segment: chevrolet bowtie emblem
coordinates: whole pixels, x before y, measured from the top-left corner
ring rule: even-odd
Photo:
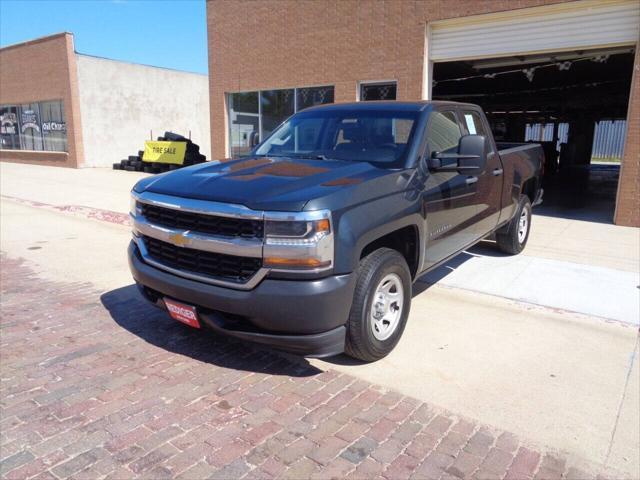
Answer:
[[[183,232],[181,233],[177,233],[173,234],[169,237],[169,241],[175,245],[177,246],[184,247],[190,244],[191,243],[191,239],[185,235],[189,232]]]

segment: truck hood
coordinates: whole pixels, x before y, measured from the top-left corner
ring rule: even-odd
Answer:
[[[333,160],[311,160],[280,157],[251,157],[238,160],[218,163],[206,163],[143,179],[133,189],[138,192],[146,191],[175,196],[227,203],[240,204],[256,210],[301,211],[307,202],[326,196],[346,187],[354,186],[389,173],[366,162],[352,162]]]

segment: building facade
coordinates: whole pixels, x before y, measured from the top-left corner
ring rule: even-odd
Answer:
[[[208,84],[207,76],[203,75],[117,61],[75,53],[72,33],[61,33],[0,49],[0,160],[69,167],[106,167],[143,149],[144,141],[171,131],[191,137],[205,155],[210,156],[210,143]]]
[[[615,88],[616,106],[604,114],[601,105],[581,102],[584,95],[567,83],[563,95],[553,94],[553,79],[541,94],[523,93],[508,106],[497,106],[502,94],[496,86],[482,95],[465,97],[493,112],[492,125],[513,132],[504,139],[524,141],[525,125],[566,122],[569,126],[569,138],[563,158],[578,170],[591,162],[589,141],[593,138],[594,122],[624,120],[626,132],[619,167],[615,211],[610,212],[616,224],[640,226],[640,60],[638,49],[640,6],[636,0],[586,0],[570,1],[548,0],[307,0],[240,1],[208,0],[207,9],[210,85],[211,141],[213,158],[233,157],[246,152],[257,139],[265,137],[277,124],[296,111],[314,104],[382,99],[415,100],[438,98],[455,99],[456,90],[444,91],[445,82],[479,78],[478,82],[488,82],[516,68],[522,71],[519,78],[535,85],[548,73],[582,69],[595,78],[598,88]],[[613,72],[619,63],[626,74],[624,82],[610,87],[602,78],[608,68]],[[538,97],[546,99],[541,107],[530,102]],[[584,109],[594,114],[585,123]],[[509,81],[494,83],[508,89]],[[528,102],[525,110],[514,105]],[[579,148],[588,144],[588,153]]]

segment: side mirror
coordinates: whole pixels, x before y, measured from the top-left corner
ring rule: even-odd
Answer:
[[[438,171],[473,171],[483,169],[486,161],[486,138],[481,135],[466,135],[460,138],[457,153],[434,152],[429,162],[429,168]]]

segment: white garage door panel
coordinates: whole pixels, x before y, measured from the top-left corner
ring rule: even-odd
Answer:
[[[501,56],[552,50],[557,51],[577,48],[596,47],[612,45],[635,44],[638,40],[640,25],[640,1],[618,2],[597,2],[589,0],[521,10],[498,14],[469,17],[433,23],[429,40],[430,60],[437,61],[466,59],[480,56],[484,57]]]

